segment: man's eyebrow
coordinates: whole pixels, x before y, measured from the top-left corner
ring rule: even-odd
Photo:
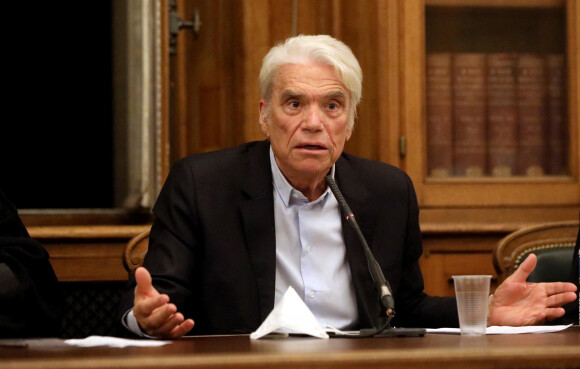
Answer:
[[[281,93],[280,97],[280,101],[285,101],[289,99],[300,99],[305,96],[305,94],[300,92],[298,92],[291,90],[286,90]],[[345,92],[343,91],[332,91],[327,94],[324,95],[325,98],[330,99],[342,99],[346,97],[347,96]]]
[[[305,95],[302,93],[291,90],[285,90],[281,93],[280,97],[280,101],[285,101],[289,99],[299,99]]]
[[[338,98],[345,98],[346,95],[344,91],[333,91],[326,95],[326,97],[331,99]]]

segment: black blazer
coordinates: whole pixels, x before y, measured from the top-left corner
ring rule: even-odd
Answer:
[[[49,255],[42,245],[36,240],[32,239],[19,216],[16,208],[0,190],[0,338],[47,337],[60,335],[64,306],[63,294],[53,269],[49,261]]]
[[[187,157],[175,163],[154,207],[155,221],[151,229],[149,249],[143,265],[152,273],[154,286],[162,293],[167,293],[186,318],[193,318],[196,324],[191,334],[247,333],[256,330],[274,307],[275,283],[275,243],[273,185],[269,156],[269,141],[250,142],[230,149]],[[423,293],[423,281],[418,262],[422,249],[418,218],[418,205],[411,181],[407,175],[395,167],[343,153],[336,163],[335,180],[355,215],[368,243],[391,285],[396,303],[395,325],[425,327],[458,326],[455,298],[429,297]],[[360,328],[371,327],[383,315],[362,249],[353,230],[343,220],[343,233],[356,293]],[[121,305],[121,314],[132,307],[134,282],[132,277]]]

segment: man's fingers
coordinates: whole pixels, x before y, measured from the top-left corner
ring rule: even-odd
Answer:
[[[546,309],[546,316],[545,316],[547,321],[553,320],[562,317],[565,313],[565,312],[564,308],[559,307],[557,308],[552,308]]]
[[[139,267],[135,273],[135,279],[137,285],[135,291],[135,295],[144,296],[153,296],[158,293],[152,285],[152,279],[150,273],[143,267]]]
[[[170,332],[170,337],[174,338],[178,338],[183,336],[189,332],[194,326],[194,322],[192,319],[188,319],[184,321],[179,325],[177,326]]]
[[[195,322],[191,319],[184,320],[184,316],[177,312],[177,308],[174,304],[170,304],[168,295],[159,293],[152,285],[152,279],[150,273],[144,267],[139,267],[135,273],[136,286],[135,291],[135,299],[133,313],[142,329],[149,335],[164,338],[177,338],[183,336],[192,329]]]
[[[516,271],[508,278],[515,282],[525,282],[527,278],[534,269],[537,262],[537,258],[535,254],[530,254],[520,265]]]
[[[546,304],[548,308],[549,307],[559,307],[576,300],[576,294],[573,292],[567,292],[563,293],[560,293],[549,296]]]
[[[138,316],[134,309],[134,313],[139,323],[144,330],[148,332],[155,331],[157,330],[165,324],[169,318],[177,312],[177,307],[173,304],[164,304],[159,306],[148,314],[140,315]]]
[[[576,287],[573,283],[565,282],[552,282],[550,283],[544,283],[546,292],[549,295],[555,295],[553,294],[572,292],[572,293],[576,292],[577,288]]]
[[[158,309],[168,304],[170,300],[167,295],[163,294],[152,297],[138,297],[136,295],[134,307],[134,314],[137,318],[142,317],[147,317],[154,313]]]
[[[166,317],[165,320],[158,322],[151,328],[146,331],[150,335],[158,337],[171,337],[170,332],[177,326],[182,323],[184,319],[182,314],[176,312]]]
[[[168,317],[168,318],[162,325],[154,329],[149,330],[147,333],[152,336],[164,338],[178,338],[183,336],[193,328],[194,324],[193,320],[191,319],[184,320],[184,316],[180,313],[176,313]]]

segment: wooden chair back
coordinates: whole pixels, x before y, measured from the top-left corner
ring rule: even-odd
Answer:
[[[123,263],[126,270],[132,275],[138,267],[142,265],[146,254],[148,250],[149,238],[149,229],[139,234],[131,239],[127,244],[124,251],[123,259]]]
[[[579,221],[563,221],[544,224],[521,229],[506,236],[499,242],[493,254],[493,263],[501,282],[515,271],[530,253],[534,253],[538,258],[538,263],[535,270],[529,276],[528,281],[535,282],[569,281],[572,271],[573,253],[579,227]]]

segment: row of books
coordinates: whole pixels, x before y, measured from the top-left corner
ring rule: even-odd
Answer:
[[[565,56],[560,54],[505,53],[430,53],[426,59],[426,95],[427,157],[428,175],[435,177],[456,176],[495,176],[499,177],[556,175],[567,174],[568,128],[566,113],[567,107]]]

